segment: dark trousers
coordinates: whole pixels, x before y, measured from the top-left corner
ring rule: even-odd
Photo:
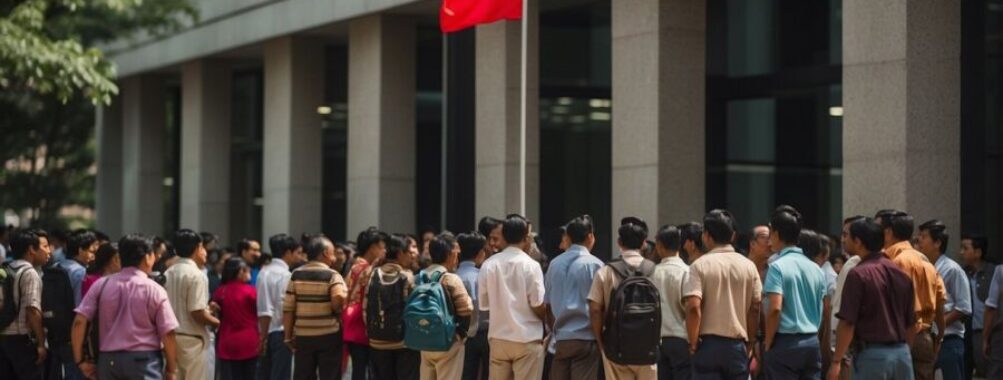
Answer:
[[[383,350],[372,348],[370,349],[369,358],[373,373],[373,379],[378,380],[417,380],[419,377],[419,368],[421,361],[420,352],[406,349]]]
[[[98,378],[102,380],[159,380],[163,379],[164,362],[160,351],[132,352],[119,351],[117,352],[100,352],[98,362]]]
[[[340,378],[342,343],[339,333],[319,336],[295,336],[294,371],[294,380],[334,380]]]
[[[42,370],[41,366],[35,364],[37,357],[36,345],[33,343],[28,335],[4,335],[0,337],[0,378],[14,380],[42,380]]]
[[[284,332],[280,331],[268,333],[265,354],[258,363],[258,380],[290,380],[292,372],[292,354],[288,347],[284,342]]]
[[[47,360],[48,364],[45,378],[49,380],[83,380],[84,376],[80,371],[73,358],[72,348],[68,341],[67,343],[50,347]]]
[[[937,362],[937,368],[941,369],[943,380],[964,380],[964,366],[965,344],[964,339],[957,335],[950,335],[945,337],[941,346]]]
[[[998,325],[990,332],[989,353],[989,357],[987,360],[987,368],[986,379],[1003,379],[1003,329]]]
[[[597,379],[601,361],[600,351],[595,341],[585,340],[564,340],[556,342],[556,351],[553,357],[549,375],[549,380],[592,380]]]
[[[489,330],[485,328],[477,331],[475,336],[468,338],[465,344],[464,363],[462,380],[487,380],[490,363],[490,358],[487,334]]]
[[[253,379],[254,377],[257,364],[257,359],[241,360],[219,360],[220,371],[222,380],[238,380]]]
[[[370,376],[370,350],[369,346],[355,343],[347,343],[348,349],[352,364],[352,380],[367,380]]]
[[[802,380],[819,379],[821,375],[821,356],[819,342],[817,334],[776,334],[773,345],[764,355],[764,369],[766,380],[778,380],[797,379]]]
[[[693,367],[692,378],[698,380],[747,380],[749,376],[749,358],[744,340],[734,339],[709,335],[705,335],[700,337],[697,350],[692,359]]]
[[[658,380],[689,380],[692,376],[692,367],[688,344],[685,339],[674,337],[661,338],[658,366]]]

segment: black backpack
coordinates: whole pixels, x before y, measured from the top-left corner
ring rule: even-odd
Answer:
[[[19,267],[15,267],[11,262],[7,262],[0,265],[0,298],[0,325],[0,329],[5,329],[18,319],[20,309],[19,304],[19,295],[20,289],[23,270],[30,269],[30,265],[23,265]]]
[[[383,283],[381,279],[383,272],[377,267],[373,272],[366,294],[367,299],[366,322],[367,334],[369,338],[383,341],[396,342],[404,340],[404,329],[403,314],[407,299],[406,290],[408,280],[402,273],[398,273],[396,279],[390,283]]]
[[[606,310],[603,329],[603,341],[605,354],[610,361],[623,365],[651,365],[656,363],[658,359],[660,339],[661,317],[659,291],[649,278],[654,271],[655,265],[652,261],[645,259],[639,268],[633,268],[621,259],[607,264],[621,280],[620,284],[612,290],[610,300]]]
[[[44,275],[42,279],[43,288],[41,301],[44,327],[45,326],[49,343],[53,347],[70,342],[70,333],[75,315],[74,309],[75,301],[73,290],[68,272],[57,264],[53,264],[43,268]]]

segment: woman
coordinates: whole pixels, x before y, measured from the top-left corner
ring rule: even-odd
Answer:
[[[225,262],[222,272],[222,284],[213,295],[212,301],[219,305],[221,320],[218,336],[217,355],[223,380],[254,379],[257,361],[259,336],[256,312],[256,288],[248,284],[251,278],[251,269],[242,258],[231,258]]]
[[[105,243],[99,247],[95,255],[95,259],[87,269],[87,273],[82,283],[81,292],[81,298],[85,295],[93,284],[102,277],[116,273],[121,270],[121,264],[116,245],[112,243]]]

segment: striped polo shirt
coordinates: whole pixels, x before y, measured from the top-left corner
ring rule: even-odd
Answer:
[[[343,278],[326,264],[315,261],[311,261],[292,272],[289,284],[283,302],[283,312],[295,312],[295,319],[294,332],[296,336],[318,336],[336,333],[340,330],[339,314],[331,309],[331,300],[332,294],[343,297],[347,297],[347,289]]]

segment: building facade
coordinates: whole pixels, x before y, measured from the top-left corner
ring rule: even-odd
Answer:
[[[520,23],[503,21],[444,36],[438,30],[438,0],[199,0],[200,22],[176,34],[107,48],[119,70],[121,94],[98,114],[98,227],[114,235],[135,230],[162,233],[182,226],[219,233],[224,240],[319,231],[346,241],[371,224],[392,231],[411,232],[427,226],[468,232],[482,215],[505,216],[523,204],[549,248],[556,245],[556,227],[583,212],[598,220],[601,257],[612,255],[611,236],[621,216],[636,215],[655,225],[698,220],[708,208],[729,208],[745,230],[767,221],[773,206],[786,202],[803,211],[809,226],[837,236],[843,217],[898,207],[922,220],[942,218],[956,237],[962,230],[1003,239],[1003,168],[1000,164],[1003,0],[945,2],[841,0],[529,0],[526,191],[519,188]]]

